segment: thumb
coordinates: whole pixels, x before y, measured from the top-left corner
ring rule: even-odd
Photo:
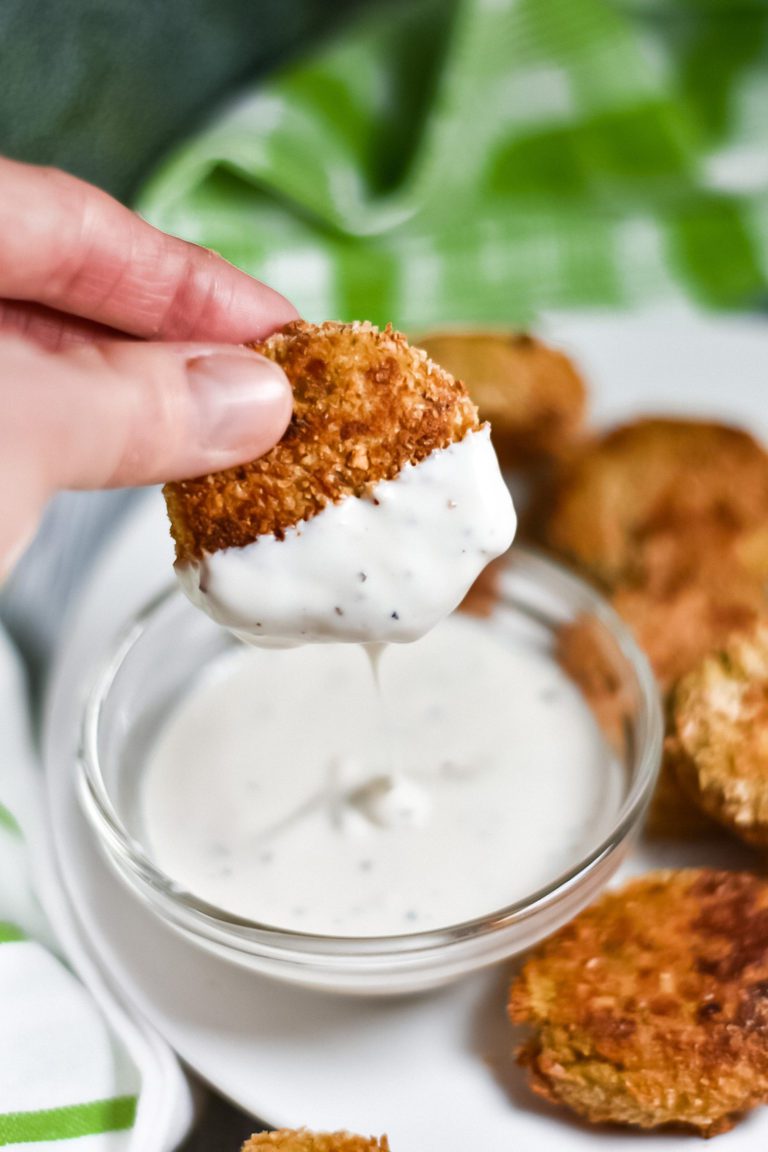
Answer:
[[[267,452],[284,433],[291,414],[291,389],[278,365],[242,347],[228,345],[115,342],[75,346],[58,353],[47,352],[15,338],[0,339],[0,567],[31,533],[45,500],[55,490],[141,485],[194,476],[236,465]]]

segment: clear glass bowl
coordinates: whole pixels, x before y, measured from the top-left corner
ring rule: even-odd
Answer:
[[[141,841],[138,795],[142,771],[156,736],[171,711],[211,667],[240,643],[189,604],[175,587],[152,601],[128,627],[99,673],[84,709],[79,775],[84,806],[101,846],[123,880],[163,919],[198,944],[261,973],[292,982],[345,993],[400,994],[444,984],[478,968],[524,951],[562,925],[596,897],[620,864],[640,826],[655,783],[661,756],[663,726],[657,690],[648,664],[619,618],[596,592],[562,568],[532,552],[515,546],[473,593],[473,611],[491,628],[504,628],[517,644],[531,644],[565,668],[581,690],[625,776],[624,796],[608,834],[595,843],[569,869],[526,897],[491,913],[447,928],[381,937],[326,936],[283,930],[235,916],[184,890],[160,870]],[[567,756],[568,736],[563,732],[563,753]]]

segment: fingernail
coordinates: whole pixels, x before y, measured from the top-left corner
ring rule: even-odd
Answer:
[[[187,362],[187,373],[191,395],[198,409],[200,446],[207,451],[227,457],[246,449],[256,455],[272,446],[282,434],[290,417],[292,395],[289,383],[283,371],[273,362],[255,353],[245,352],[220,352],[199,356]]]

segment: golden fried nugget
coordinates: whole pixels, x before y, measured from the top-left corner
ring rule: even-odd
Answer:
[[[672,747],[676,755],[675,766],[681,784],[703,810],[746,842],[761,847],[768,847],[768,620],[763,618],[746,631],[733,635],[723,647],[705,657],[698,666],[678,683],[672,698]]]
[[[539,530],[545,544],[604,585],[642,584],[659,591],[680,586],[703,566],[711,572],[725,555],[738,553],[740,539],[762,526],[768,517],[768,453],[746,432],[720,424],[648,417],[615,429],[585,448],[563,467],[548,498],[546,514]]]
[[[676,756],[666,740],[661,768],[644,823],[643,832],[646,837],[655,840],[686,841],[723,838],[725,834],[720,825],[705,814],[679,782],[676,767]]]
[[[662,693],[667,694],[678,680],[693,668],[708,652],[722,644],[730,634],[751,624],[765,611],[767,603],[762,584],[746,574],[727,570],[724,563],[720,582],[696,580],[665,593],[651,591],[643,587],[620,587],[610,597],[613,607],[629,626],[638,644],[648,657]]]
[[[502,462],[513,467],[562,454],[581,434],[586,406],[586,387],[574,365],[564,353],[525,333],[437,331],[419,338],[420,345],[451,374],[465,383],[482,419],[491,421],[495,446]]]
[[[257,461],[207,476],[166,485],[164,489],[178,560],[185,561],[227,548],[245,546],[266,533],[282,539],[286,529],[317,514],[327,505],[350,495],[363,496],[378,481],[394,478],[407,462],[415,464],[479,427],[477,412],[463,385],[432,362],[424,351],[410,347],[405,338],[388,327],[382,332],[367,322],[311,324],[295,320],[253,349],[281,365],[294,388],[294,410],[290,426],[278,445]]]
[[[705,583],[700,573],[698,582],[683,585],[664,594],[639,587],[619,588],[611,598],[613,606],[630,627],[639,645],[648,657],[665,700],[679,678],[689,671],[705,654],[724,642],[731,633],[752,623],[766,607],[762,585],[750,576],[734,570],[720,581],[712,579]],[[658,838],[694,839],[719,833],[719,828],[701,809],[677,780],[675,748],[666,740],[661,770],[645,823],[645,833]]]
[[[612,1123],[649,1128],[673,1125],[711,1136],[731,1128],[743,1113],[768,1099],[768,882],[751,873],[694,869],[652,873],[609,893],[531,953],[511,988],[509,1010],[512,1021],[533,1026],[534,1034],[517,1056],[530,1071],[532,1089],[552,1102],[564,1104],[594,1123]]]
[[[389,1145],[386,1135],[379,1138],[366,1138],[346,1132],[322,1133],[313,1133],[305,1129],[293,1130],[284,1129],[275,1131],[255,1134],[243,1145],[241,1152],[268,1152],[272,1150],[276,1152],[389,1152]]]

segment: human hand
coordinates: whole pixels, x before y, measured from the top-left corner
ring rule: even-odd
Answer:
[[[103,192],[61,172],[0,159],[0,575],[8,570],[31,536],[46,500],[55,490],[130,486],[177,479],[229,467],[262,454],[276,443],[290,420],[291,392],[285,376],[275,364],[237,345],[264,337],[298,315],[283,297],[208,251],[161,233]]]

